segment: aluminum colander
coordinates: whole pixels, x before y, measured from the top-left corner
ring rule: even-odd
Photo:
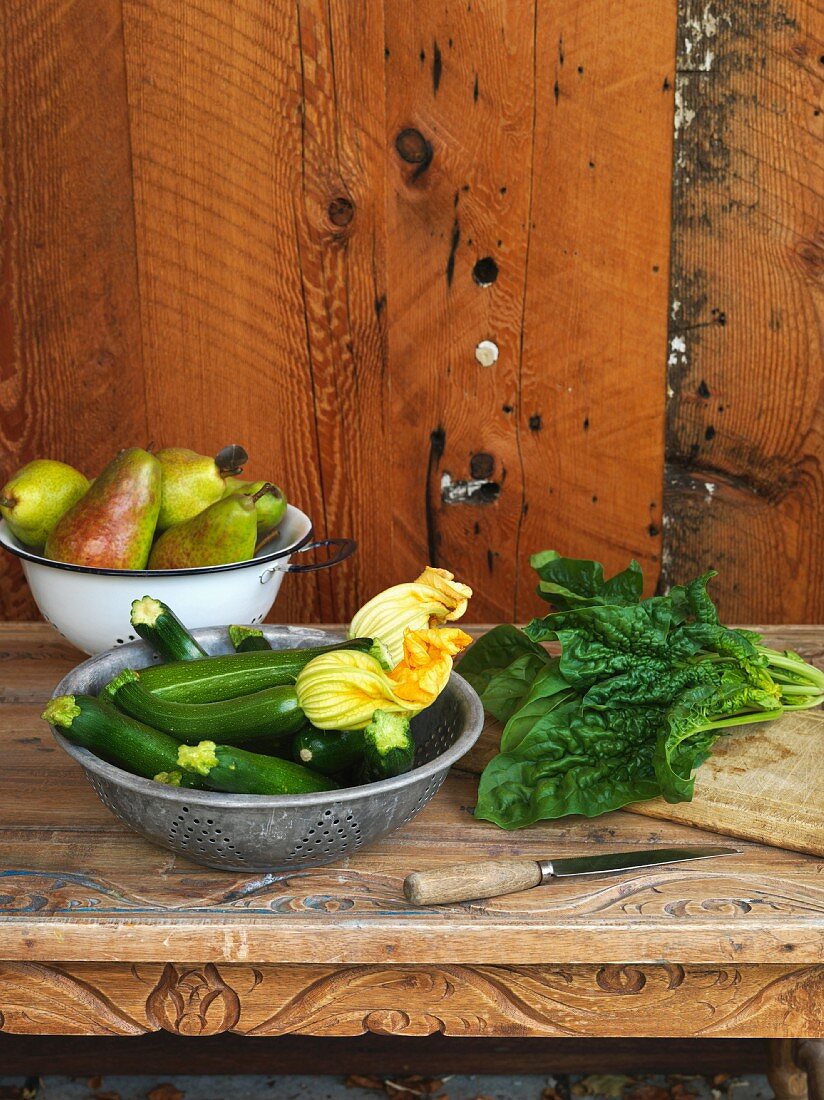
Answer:
[[[71,743],[51,726],[59,745],[80,764],[100,800],[124,823],[150,841],[209,867],[228,870],[277,871],[332,863],[380,839],[410,821],[437,793],[451,765],[466,753],[478,739],[483,726],[483,709],[478,696],[463,678],[453,672],[448,685],[436,702],[412,720],[412,729],[416,744],[415,769],[404,775],[368,785],[306,795],[269,797],[176,789],[132,775]],[[53,694],[95,694],[124,667],[142,668],[160,660],[149,645],[141,642],[124,645],[95,656],[76,667],[59,684]],[[262,626],[262,630],[275,649],[317,646],[344,639],[344,635],[303,627]],[[192,631],[209,654],[233,652],[225,626]]]

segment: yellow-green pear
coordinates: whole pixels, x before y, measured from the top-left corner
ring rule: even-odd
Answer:
[[[32,548],[42,548],[51,532],[63,515],[85,495],[91,483],[84,475],[70,465],[52,459],[37,459],[24,466],[13,475],[0,492],[0,510],[12,533],[19,541]]]
[[[225,492],[224,480],[227,476],[240,473],[242,464],[248,459],[245,450],[237,445],[230,445],[213,458],[185,448],[171,447],[160,450],[156,456],[161,465],[162,473],[161,505],[156,528],[161,532],[171,527],[186,522],[223,497]]]
[[[258,534],[260,535],[278,526],[286,512],[287,500],[282,490],[271,483],[262,480],[251,482],[228,476],[225,480],[225,495],[229,495],[234,492],[238,492],[248,496],[257,496],[256,505]],[[261,494],[261,490],[268,485],[271,491]]]

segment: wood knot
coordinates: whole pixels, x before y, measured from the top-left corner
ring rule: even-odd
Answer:
[[[355,211],[354,205],[348,197],[344,196],[336,196],[330,202],[328,208],[328,216],[333,225],[340,227],[345,227],[351,222]]]
[[[431,144],[421,132],[414,128],[406,128],[398,133],[395,140],[395,147],[398,154],[405,163],[416,166],[411,178],[416,179],[428,168],[433,156],[433,148]]]
[[[494,468],[494,457],[490,454],[486,452],[479,452],[472,455],[470,461],[470,470],[472,478],[481,479],[488,478],[492,475]]]
[[[795,253],[799,265],[805,276],[816,282],[821,281],[824,276],[824,233],[816,233],[813,237],[800,240],[796,246]]]

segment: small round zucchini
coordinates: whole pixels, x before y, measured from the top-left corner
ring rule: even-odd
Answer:
[[[259,651],[263,652],[272,651],[272,646],[259,628],[239,625],[232,625],[227,629],[234,648],[238,653]]]
[[[298,763],[326,775],[334,775],[345,771],[362,759],[364,747],[363,730],[328,731],[311,728],[297,733],[292,744],[292,758]]]
[[[396,776],[409,771],[414,766],[415,744],[410,727],[410,720],[407,716],[382,710],[376,710],[371,721],[363,731],[365,768],[363,774],[367,777],[367,781],[375,781]]]

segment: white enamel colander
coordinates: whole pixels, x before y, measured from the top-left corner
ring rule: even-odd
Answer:
[[[53,561],[29,550],[13,536],[5,521],[0,521],[0,544],[21,559],[23,570],[35,600],[44,618],[75,646],[90,655],[137,639],[129,620],[132,601],[148,594],[167,603],[188,627],[260,623],[273,606],[285,573],[307,572],[330,567],[350,556],[357,547],[352,539],[338,538],[313,541],[310,517],[290,504],[280,527],[279,536],[251,560],[226,565],[173,570],[132,570],[100,569]],[[292,564],[290,560],[294,554],[329,547],[329,556],[324,560],[307,564]]]

